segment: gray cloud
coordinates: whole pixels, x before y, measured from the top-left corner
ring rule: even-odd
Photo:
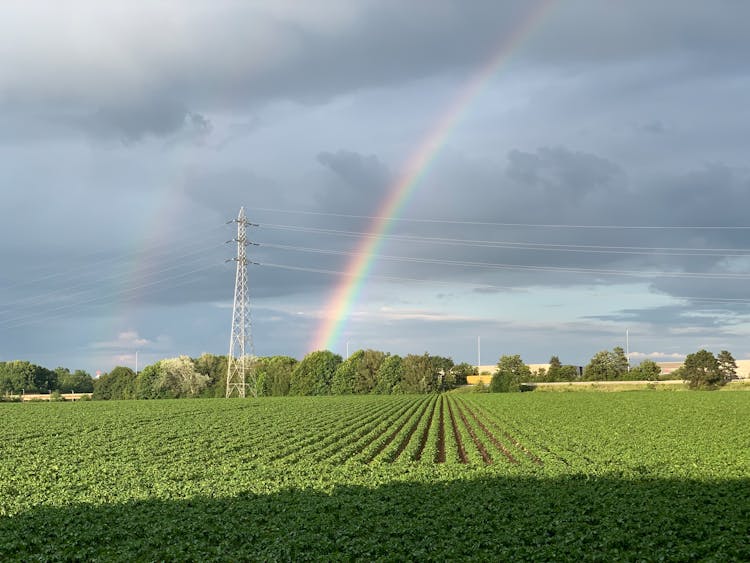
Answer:
[[[21,7],[10,8],[0,30],[14,48],[0,49],[0,59],[6,71],[0,82],[0,98],[11,104],[56,105],[89,108],[95,128],[114,129],[130,138],[180,127],[185,114],[176,106],[154,110],[138,100],[182,99],[185,106],[215,109],[280,99],[317,103],[346,92],[391,85],[445,73],[464,73],[477,67],[477,61],[487,60],[535,7],[519,0],[467,3],[444,0],[427,5],[388,1],[356,3],[331,1],[314,9],[301,7],[297,2],[274,3],[274,7],[232,3],[214,4],[206,11],[200,3],[166,2],[157,5],[138,1],[119,11],[81,1],[66,3],[64,19],[53,6],[44,17],[32,16]],[[593,72],[585,65],[610,65],[668,57],[680,61],[689,73],[716,73],[716,63],[742,65],[749,40],[743,25],[750,15],[750,6],[725,0],[726,9],[698,1],[680,2],[678,18],[671,6],[642,0],[614,5],[583,1],[554,5],[537,21],[525,43],[515,47],[517,64],[569,65],[573,72]],[[67,41],[72,32],[78,35],[77,42]]]
[[[259,341],[270,350],[300,353],[323,307],[353,255],[303,251],[356,252],[363,241],[334,231],[369,231],[373,220],[315,213],[379,214],[392,182],[445,112],[534,6],[523,0],[418,3],[330,0],[323,3],[137,2],[117,7],[87,2],[48,3],[42,16],[21,3],[8,5],[0,23],[0,194],[3,270],[0,274],[0,298],[10,311],[0,318],[0,356],[33,354],[44,333],[52,358],[86,342],[112,341],[120,333],[173,336],[174,353],[224,352],[225,306],[231,298],[232,266],[221,264],[234,250],[221,244],[234,235],[225,223],[242,204],[262,227],[252,233],[263,246],[251,248],[254,260],[293,267],[252,269],[253,297],[259,301]],[[457,335],[482,330],[499,335],[495,351],[533,354],[541,340],[584,357],[620,337],[622,323],[638,323],[660,351],[698,343],[683,330],[705,337],[711,330],[739,343],[747,306],[746,280],[618,275],[601,271],[748,273],[747,258],[664,255],[662,247],[749,249],[746,229],[693,229],[748,225],[750,179],[745,155],[748,33],[749,5],[731,0],[609,3],[575,0],[551,4],[462,112],[406,199],[401,214],[426,221],[391,221],[386,234],[420,237],[424,240],[385,239],[377,252],[404,259],[374,261],[361,303],[425,302],[422,320],[369,317],[351,336],[397,351],[429,350],[472,357],[471,344],[455,344]],[[505,297],[534,295],[541,288],[551,301],[527,314],[546,317],[568,309],[568,319],[537,323],[522,319]],[[614,287],[639,288],[638,297],[591,311],[575,302],[581,294]],[[463,299],[499,321],[439,319],[442,309]],[[489,223],[686,227],[690,229],[572,229],[493,225]],[[443,283],[423,294],[414,283],[378,280],[379,274]],[[571,245],[645,247],[644,254],[606,249],[574,253]],[[463,245],[428,242],[429,237],[517,243]],[[482,268],[469,262],[521,265],[528,269]],[[665,307],[671,296],[693,297]],[[19,327],[15,317],[36,323]],[[430,301],[439,292],[453,298]]]
[[[197,164],[192,170],[190,175],[184,186],[184,193],[201,208],[217,212],[228,220],[236,216],[240,206],[244,204],[252,220],[253,207],[288,207],[289,203],[281,186],[273,179],[259,175],[248,169],[237,165],[219,168]]]
[[[318,204],[320,209],[328,211],[343,211],[351,213],[370,214],[370,210],[377,208],[386,194],[391,175],[384,163],[374,155],[365,156],[351,151],[341,150],[335,153],[321,152],[317,157],[318,162],[335,174],[335,181],[329,184],[326,188],[318,197]],[[366,213],[361,212],[366,209]]]
[[[528,206],[529,201],[535,203],[535,213],[550,219],[563,213],[578,209],[587,204],[584,200],[613,195],[627,186],[627,178],[621,168],[603,158],[581,152],[574,152],[562,147],[540,148],[534,154],[517,150],[511,151],[508,157],[507,177],[519,188],[515,193],[523,195],[524,201],[518,203]]]
[[[614,314],[604,315],[588,316],[584,318],[606,321],[614,321],[622,324],[627,323],[650,325],[670,331],[675,335],[681,335],[684,329],[694,328],[699,324],[701,333],[714,336],[741,336],[745,333],[741,329],[741,325],[745,323],[747,314],[750,310],[749,304],[725,306],[719,303],[711,304],[703,303],[697,307],[692,305],[674,305],[646,308],[624,309]],[[695,322],[699,317],[700,323]]]
[[[104,139],[115,139],[127,144],[142,140],[145,136],[164,137],[171,137],[173,142],[198,141],[206,137],[212,130],[211,121],[203,115],[188,111],[183,104],[169,100],[144,100],[139,103],[102,107],[79,120],[80,125],[86,132]]]

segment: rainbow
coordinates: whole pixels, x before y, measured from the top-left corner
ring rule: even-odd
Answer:
[[[500,67],[534,30],[553,4],[555,0],[541,0],[528,12],[511,33],[504,37],[488,62],[481,67],[456,96],[451,104],[412,154],[388,191],[388,195],[372,222],[367,235],[363,239],[346,268],[325,309],[326,313],[310,345],[310,350],[334,349],[339,341],[345,324],[375,261],[374,257],[382,245],[394,217],[398,217],[408,202],[410,197],[467,109]]]

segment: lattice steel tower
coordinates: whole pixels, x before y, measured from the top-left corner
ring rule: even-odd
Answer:
[[[229,348],[226,393],[227,398],[234,396],[245,398],[247,389],[255,397],[257,397],[257,379],[253,365],[255,360],[251,329],[250,309],[247,268],[248,264],[246,252],[248,245],[253,244],[247,240],[247,226],[257,226],[247,221],[244,207],[241,207],[238,218],[228,223],[237,223],[237,238],[229,242],[237,242],[237,257],[231,260],[237,262],[232,319],[232,325]]]

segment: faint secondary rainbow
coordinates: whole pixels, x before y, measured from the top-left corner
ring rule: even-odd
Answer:
[[[393,218],[398,217],[421,179],[426,173],[448,137],[472,102],[502,65],[538,25],[555,0],[541,0],[530,10],[516,28],[503,38],[490,60],[481,67],[456,96],[451,104],[410,157],[389,190],[386,198],[372,222],[368,232],[354,253],[326,306],[323,320],[315,332],[310,346],[310,350],[334,349],[339,341],[346,322],[375,261],[375,256],[382,245]]]

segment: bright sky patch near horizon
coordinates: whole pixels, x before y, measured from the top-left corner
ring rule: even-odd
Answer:
[[[598,350],[623,344],[629,329],[631,352],[669,359],[704,347],[749,359],[750,181],[746,147],[749,38],[744,30],[750,7],[736,2],[544,2],[544,11],[464,106],[375,246],[366,239],[406,168],[467,86],[530,19],[526,1],[404,3],[330,1],[320,3],[132,2],[118,6],[89,2],[11,2],[4,4],[0,33],[0,235],[0,360],[25,359],[50,367],[107,371],[118,364],[133,366],[137,350],[141,366],[164,357],[227,352],[233,284],[229,221],[243,204],[254,222],[252,258],[263,265],[250,270],[256,352],[302,356],[332,318],[331,299],[359,259],[369,264],[345,315],[337,319],[336,353],[368,347],[404,354],[427,351],[474,363],[477,337],[482,337],[482,363],[493,363],[501,353],[519,353],[528,362],[545,362],[552,353],[571,363],[585,363]]]

